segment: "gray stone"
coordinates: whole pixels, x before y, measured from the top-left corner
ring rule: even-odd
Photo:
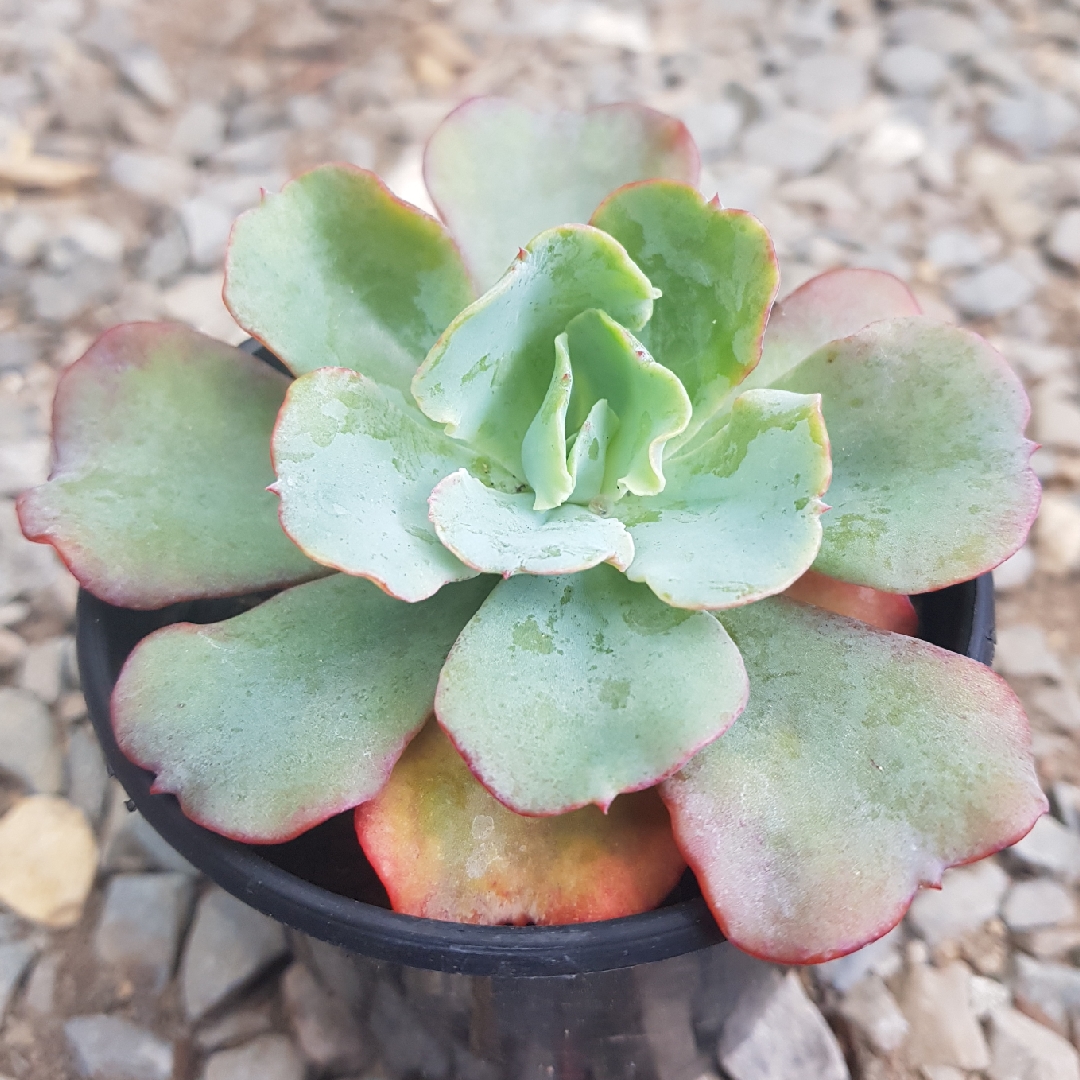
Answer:
[[[1043,497],[1035,527],[1035,537],[1040,569],[1054,575],[1065,576],[1080,567],[1080,501],[1068,495],[1047,492]]]
[[[821,52],[800,58],[793,67],[791,73],[791,87],[795,102],[801,108],[825,114],[856,107],[862,102],[868,92],[868,75],[864,61],[849,52]]]
[[[28,542],[22,535],[15,511],[14,501],[10,499],[0,499],[0,602],[5,604],[19,596],[46,592],[55,586],[65,572],[52,550],[49,546]]]
[[[1080,837],[1052,817],[1044,815],[1024,838],[1007,850],[1010,856],[1031,870],[1052,874],[1070,883],[1080,880]]]
[[[286,121],[285,111],[280,103],[270,101],[264,98],[255,98],[242,104],[234,110],[228,120],[227,131],[228,137],[233,140],[241,141],[274,128],[281,127]]]
[[[48,1016],[53,1013],[56,1005],[56,982],[63,956],[58,952],[54,952],[41,958],[34,966],[26,983],[22,998],[22,1005],[31,1012],[41,1016]]]
[[[1048,241],[1048,250],[1056,258],[1080,269],[1080,208],[1074,207],[1064,212],[1057,220]]]
[[[74,320],[97,305],[113,298],[119,289],[120,277],[118,266],[88,257],[80,258],[68,271],[59,274],[47,273],[34,274],[29,281],[28,290],[36,318],[51,323],[64,323]]]
[[[36,437],[7,443],[0,443],[0,495],[7,496],[14,495],[28,487],[44,482],[48,475],[49,455],[49,445],[47,439]]]
[[[985,1019],[996,1009],[1009,1007],[1012,1002],[1012,995],[1009,988],[995,979],[977,975],[973,975],[970,980],[969,991],[969,997],[974,1014],[980,1021]]]
[[[194,161],[201,161],[213,156],[223,147],[225,139],[226,116],[213,102],[201,101],[189,105],[178,119],[170,141],[170,150]]]
[[[181,973],[181,995],[188,1020],[196,1020],[255,980],[271,966],[286,955],[287,948],[284,930],[281,926],[220,889],[213,886],[200,899],[183,958]]]
[[[0,944],[0,1025],[2,1025],[8,1008],[21,980],[41,948],[40,944],[33,940],[20,940]]]
[[[202,1080],[304,1080],[306,1072],[303,1060],[289,1039],[282,1035],[265,1035],[239,1047],[221,1051],[210,1057],[202,1075]]]
[[[193,182],[192,172],[186,164],[176,158],[142,151],[119,151],[112,156],[109,165],[109,172],[114,182],[123,189],[154,203],[173,205],[190,192]]]
[[[103,909],[94,940],[95,953],[102,961],[119,966],[155,993],[162,990],[172,975],[182,934],[190,913],[194,887],[191,876],[175,873],[118,875],[108,883]]]
[[[335,118],[333,107],[325,98],[314,94],[305,94],[292,97],[287,103],[287,115],[290,123],[294,128],[305,131],[326,129],[332,126]]]
[[[987,240],[964,229],[945,229],[932,236],[925,249],[925,257],[940,270],[969,269],[981,266],[987,259]]]
[[[275,1020],[270,1006],[264,1004],[255,1006],[241,1007],[228,1012],[223,1016],[201,1026],[195,1037],[200,1048],[207,1052],[228,1048],[249,1041],[259,1035],[272,1032],[275,1026]]]
[[[656,1063],[657,1080],[697,1080],[707,1069],[707,1062],[698,1051],[693,1026],[693,1004],[699,988],[701,969],[699,958],[692,953],[658,963],[642,964],[633,969],[633,975],[641,1005],[642,1027]]]
[[[1032,299],[1037,291],[1037,286],[1010,262],[999,262],[957,280],[953,285],[950,292],[951,301],[961,312],[975,318],[984,318],[998,316],[1015,310]]]
[[[27,650],[19,676],[19,684],[21,688],[33,694],[44,703],[51,705],[57,702],[63,688],[63,669],[67,638],[55,638],[30,645]]]
[[[985,35],[978,25],[970,19],[941,8],[926,6],[913,6],[897,11],[889,17],[887,24],[890,38],[907,44],[916,44],[949,56],[971,56],[985,49],[986,45]]]
[[[173,1050],[171,1045],[124,1019],[105,1015],[75,1017],[64,1024],[64,1031],[79,1076],[91,1080],[171,1080],[173,1067]]]
[[[124,251],[124,239],[122,233],[101,219],[86,215],[80,215],[69,220],[64,226],[63,235],[73,243],[78,250],[102,262],[115,263],[122,261]]]
[[[1014,998],[1022,1009],[1064,1032],[1068,1031],[1070,1018],[1080,1015],[1080,971],[1070,965],[1047,961],[1040,961],[1018,953],[1015,958],[1015,977],[1013,983]]]
[[[878,62],[878,73],[886,84],[899,93],[918,95],[933,93],[943,85],[949,75],[949,66],[939,53],[918,45],[904,45],[885,50]]]
[[[0,332],[0,371],[24,370],[32,365],[40,357],[40,350],[36,339],[27,333],[16,331]]]
[[[723,155],[728,152],[743,123],[743,110],[736,102],[722,98],[715,101],[696,103],[682,111],[681,117],[689,129],[703,156],[707,159]]]
[[[990,1015],[990,1037],[992,1057],[988,1073],[989,1080],[1080,1080],[1080,1060],[1075,1049],[1065,1039],[1013,1009],[1000,1009]]]
[[[871,975],[854,985],[840,1004],[840,1012],[868,1041],[878,1053],[887,1054],[898,1048],[908,1035],[909,1025],[898,1004],[880,977]]]
[[[143,278],[156,284],[164,284],[175,280],[184,270],[187,264],[189,251],[186,233],[179,223],[154,239],[147,247],[142,259],[139,271]]]
[[[68,738],[67,759],[68,787],[68,800],[83,810],[91,824],[96,827],[101,818],[109,779],[105,759],[97,739],[88,726],[80,726],[71,731]]]
[[[1053,806],[1056,816],[1074,833],[1080,832],[1080,786],[1061,781],[1053,785],[1052,790]],[[1070,726],[1063,730],[1073,730]],[[1077,706],[1080,707],[1080,699]]]
[[[205,270],[215,268],[223,263],[226,248],[233,221],[232,213],[217,202],[205,196],[195,196],[184,201],[179,208],[180,217],[186,234],[192,262],[196,268]]]
[[[1064,96],[1033,86],[1018,94],[1001,97],[991,108],[987,116],[987,127],[991,134],[1014,147],[1025,155],[1034,156],[1051,150],[1076,129],[1080,116],[1076,107]]]
[[[836,139],[828,125],[817,117],[807,113],[791,110],[759,122],[747,130],[742,141],[744,153],[753,162],[772,167],[788,175],[799,176],[814,172],[825,162],[835,147]]]
[[[971,1004],[970,984],[971,972],[963,962],[956,961],[938,970],[921,963],[913,964],[906,974],[900,993],[901,1008],[910,1025],[905,1054],[911,1066],[949,1065],[959,1069],[977,1070],[985,1068],[989,1062],[989,1054],[983,1034]]]
[[[849,1073],[839,1046],[823,1017],[807,996],[797,976],[791,972],[775,984],[773,991],[764,996],[747,994],[724,1024],[717,1051],[718,1061],[733,1080],[770,1080],[781,1078],[813,1077],[817,1080],[848,1080]]]
[[[845,993],[871,973],[886,978],[898,971],[901,963],[900,948],[903,941],[903,929],[899,924],[886,935],[850,954],[816,966],[815,971],[818,977],[841,993]]]
[[[25,642],[19,634],[11,630],[1,629],[0,634],[0,671],[8,671],[20,665],[26,653],[27,647]]]
[[[27,266],[34,262],[40,255],[50,235],[50,227],[44,218],[34,212],[24,212],[15,217],[4,231],[0,243],[0,252],[7,261],[18,266]]]
[[[1002,911],[1002,917],[1009,929],[1018,932],[1056,925],[1072,920],[1077,914],[1076,904],[1070,891],[1059,883],[1048,880],[1023,881],[1013,885],[1005,899]]]
[[[54,722],[49,712],[37,697],[26,690],[2,688],[0,692],[0,769],[14,776],[30,791],[35,793],[58,794],[62,784],[62,761]]]
[[[1080,450],[1080,407],[1073,398],[1074,387],[1071,380],[1066,377],[1051,377],[1037,386],[1032,393],[1032,402],[1034,417],[1035,435],[1043,444],[1061,449]]]
[[[334,137],[337,158],[365,169],[374,169],[377,158],[377,150],[375,142],[367,135],[361,132],[345,130],[335,132]]]
[[[998,629],[995,656],[995,669],[1008,678],[1045,678],[1057,682],[1064,678],[1064,670],[1059,659],[1050,648],[1043,630],[1034,624],[1019,624]]]
[[[1003,593],[1019,590],[1028,584],[1035,572],[1035,557],[1030,545],[1026,544],[993,570],[993,578],[996,591]]]
[[[139,44],[125,50],[117,57],[117,66],[120,73],[138,92],[152,104],[161,109],[171,109],[177,104],[179,96],[172,74],[164,60],[156,50],[144,44]]]
[[[107,817],[102,832],[101,855],[101,869],[107,872],[129,872],[163,870],[196,875],[197,871],[157,833],[140,813],[127,809],[127,795],[117,781],[110,784]]]
[[[994,861],[985,860],[972,866],[949,870],[944,873],[941,890],[922,889],[916,896],[909,910],[908,920],[927,944],[934,947],[944,942],[956,940],[977,929],[998,914],[1000,905],[1009,884],[1008,876]]]
[[[427,1080],[443,1080],[450,1075],[451,1062],[448,1050],[425,1029],[416,1013],[396,988],[388,983],[380,981],[375,990],[372,1010],[369,1019],[370,1028],[382,1047],[382,1060],[392,1073],[421,1075]]]
[[[268,131],[227,145],[215,155],[214,160],[217,164],[231,166],[238,169],[253,171],[280,168],[285,161],[288,133],[283,131]]]
[[[373,1056],[370,1038],[366,1039],[357,1019],[345,1001],[325,990],[303,964],[294,962],[284,974],[281,984],[282,999],[295,1037],[306,1059],[321,1072],[330,1071],[336,1075],[360,1070],[370,1062]]]

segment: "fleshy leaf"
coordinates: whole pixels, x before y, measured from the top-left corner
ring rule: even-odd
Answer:
[[[566,431],[566,416],[571,397],[573,378],[565,333],[555,339],[555,365],[546,395],[523,440],[521,452],[524,475],[535,494],[534,510],[547,510],[563,504],[574,489],[574,482],[567,468]]]
[[[595,403],[574,438],[568,457],[567,468],[573,484],[569,501],[587,505],[599,496],[603,487],[607,458],[607,450],[619,427],[619,419],[610,408],[606,400],[602,398]]]
[[[692,187],[663,180],[631,185],[614,193],[597,211],[591,223],[617,238],[662,294],[649,321],[638,336],[654,357],[678,376],[693,403],[694,419],[686,435],[690,435],[758,362],[766,320],[778,286],[779,273],[772,245],[764,226],[744,211],[722,209],[718,203],[709,203]]]
[[[742,661],[726,633],[713,616],[671,608],[612,568],[603,566],[569,577],[518,576],[499,584],[460,636],[443,669],[436,698],[436,714],[480,781],[502,802],[518,813],[554,815],[592,802],[606,808],[618,793],[646,788],[667,775],[728,728],[745,704],[747,688]]]
[[[460,255],[442,224],[394,196],[374,174],[346,165],[329,165],[312,170],[286,185],[280,194],[265,194],[261,205],[243,214],[234,227],[226,262],[225,301],[239,324],[273,351],[297,375],[330,365],[359,370],[379,382],[407,392],[414,372],[445,326],[475,297]]]
[[[637,339],[604,312],[590,309],[569,322],[566,333],[574,380],[567,420],[568,429],[579,430],[597,401],[604,399],[620,423],[607,444],[602,495],[613,502],[627,491],[641,496],[654,494],[664,489],[662,466],[664,445],[687,427],[691,414],[691,404],[677,376],[654,360]]]
[[[750,678],[750,703],[736,725],[661,787],[677,837],[723,930],[737,946],[755,955],[782,963],[814,963],[847,953],[882,935],[901,918],[919,884],[937,886],[946,867],[978,859],[1020,839],[1047,808],[1032,763],[1028,726],[1019,702],[1005,683],[982,664],[915,639],[881,632],[856,622],[776,597],[721,615],[743,655]]]
[[[408,741],[431,713],[439,668],[457,635],[491,588],[491,578],[449,586],[432,599],[410,606],[386,596],[369,582],[335,574],[325,580],[290,589],[243,615],[212,625],[174,624],[142,640],[125,664],[113,695],[113,722],[120,748],[133,760],[157,773],[155,790],[177,794],[188,817],[227,836],[248,842],[279,843],[376,794]]]
[[[532,508],[533,497],[530,493],[508,494],[488,487],[462,469],[440,481],[429,498],[430,516],[439,540],[464,563],[478,572],[497,573],[507,577],[520,573],[553,575],[575,573],[608,561],[623,571],[634,557],[633,541],[620,520],[601,517],[582,507],[571,504],[540,512]]]
[[[506,269],[517,249],[543,230],[562,224],[587,222],[599,203],[613,190],[633,181],[664,177],[696,185],[699,171],[699,156],[685,126],[679,121],[639,105],[610,105],[579,113],[535,109],[506,99],[482,98],[464,103],[443,122],[428,143],[424,165],[425,181],[436,205],[460,244],[479,287],[488,289]]]
[[[824,418],[834,449],[834,469],[821,549],[813,568],[832,577],[889,591],[917,594],[973,577],[999,564],[1023,543],[1038,506],[1039,484],[1028,463],[1034,444],[1022,437],[1030,409],[1020,381],[995,350],[973,333],[918,317],[874,324],[857,335],[828,345],[804,361],[777,385],[800,393],[821,392]]]
[[[395,911],[421,917],[479,924],[561,924],[612,919],[652,910],[677,883],[686,865],[672,837],[668,815],[655,789],[619,796],[606,814],[592,806],[554,817],[526,817],[506,809],[478,783],[438,725],[430,723],[408,746],[381,792],[356,811],[356,832],[367,856],[386,887]]]
[[[312,559],[345,572],[369,578],[393,596],[412,602],[429,597],[444,584],[476,575],[441,544],[429,520],[427,500],[436,482],[463,465],[491,478],[491,467],[448,437],[396,393],[353,371],[334,368],[309,373],[292,383],[273,438],[273,458],[279,476],[274,488],[281,497],[280,515],[283,528]]]
[[[664,493],[645,500],[628,497],[613,508],[634,539],[636,556],[626,575],[633,581],[645,582],[664,602],[684,608],[719,609],[748,603],[788,588],[814,561],[821,539],[822,495],[828,486],[830,471],[829,444],[817,396],[755,389],[737,397],[723,427],[693,452],[673,457],[664,464],[668,482]]]
[[[100,599],[124,607],[150,609],[187,599],[238,594],[310,580],[323,572],[290,542],[276,519],[274,498],[264,490],[273,477],[268,440],[289,380],[244,352],[178,325],[137,323],[110,329],[61,378],[55,399],[53,425],[54,465],[49,482],[22,494],[17,508],[27,538],[52,544],[81,584]]]
[[[882,591],[837,580],[810,569],[782,594],[789,599],[808,604],[867,623],[879,629],[914,636],[918,631],[918,616],[910,598],[901,594]]]
[[[919,315],[921,311],[917,301],[904,283],[888,273],[870,269],[844,268],[826,272],[806,282],[773,308],[765,335],[760,363],[744,383],[743,389],[773,385],[801,361],[830,342],[853,335],[874,322]]]
[[[547,393],[555,363],[554,341],[573,317],[590,308],[600,308],[629,329],[639,329],[651,315],[656,291],[615,239],[589,226],[573,225],[554,228],[534,238],[497,285],[455,319],[420,367],[412,383],[412,391],[424,414],[446,426],[446,433],[490,455],[516,475],[522,476],[521,443]]]

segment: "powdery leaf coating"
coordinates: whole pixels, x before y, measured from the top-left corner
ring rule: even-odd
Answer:
[[[604,106],[580,113],[533,109],[508,99],[478,98],[467,102],[449,115],[433,135],[426,150],[424,168],[425,181],[438,210],[458,240],[477,283],[485,290],[503,274],[517,250],[543,230],[562,224],[587,222],[598,204],[613,190],[633,181],[664,177],[696,186],[700,157],[683,123],[640,105],[625,104]]]
[[[441,544],[428,518],[427,498],[438,481],[462,465],[490,478],[491,468],[465,447],[447,437],[392,389],[382,388],[361,374],[331,367],[307,374],[292,383],[273,436],[273,459],[279,477],[273,488],[281,496],[281,523],[288,535],[312,558],[325,565],[370,579],[393,596],[412,602],[431,596],[444,584],[476,575]]]
[[[591,806],[553,817],[525,817],[503,807],[476,780],[439,726],[430,724],[409,745],[379,795],[356,810],[356,832],[368,858],[385,885],[395,911],[427,918],[482,924],[564,924],[617,918],[651,910],[676,886],[685,864],[672,836],[668,814],[654,789],[617,797],[606,814]]]
[[[429,499],[430,517],[440,541],[468,566],[482,573],[497,573],[507,577],[521,573],[550,575],[576,573],[607,561],[624,571],[634,557],[634,544],[622,523],[615,518],[603,518],[580,506],[566,505],[546,511],[533,510],[530,493],[510,494],[491,489],[462,469],[438,483]]]
[[[654,494],[664,489],[663,454],[666,443],[686,428],[691,416],[691,403],[677,376],[653,359],[636,338],[602,311],[588,310],[569,322],[566,330],[567,346],[575,378],[567,418],[568,429],[578,431],[597,402],[606,399],[608,411],[618,419],[618,426],[610,433],[605,452],[604,476],[600,497],[606,501],[615,501],[628,491],[641,496]]]
[[[786,598],[808,604],[867,623],[879,629],[914,636],[918,633],[918,615],[909,597],[837,580],[810,569],[783,593]]]
[[[806,282],[773,308],[764,338],[760,363],[747,379],[743,389],[773,385],[801,361],[830,342],[853,335],[874,322],[920,315],[922,310],[907,286],[897,278],[885,272],[870,269],[844,268],[826,272]]]
[[[1022,545],[1038,507],[1040,485],[1028,462],[1035,445],[1023,437],[1030,409],[1020,380],[991,346],[970,332],[917,317],[874,324],[854,336],[829,344],[799,364],[777,386],[798,393],[818,392],[835,454],[821,549],[813,568],[832,577],[893,592],[920,593],[972,578],[1002,562]]]
[[[694,420],[686,434],[691,434],[716,408],[727,393],[758,363],[766,320],[779,283],[779,272],[771,241],[761,223],[743,211],[722,209],[717,202],[709,203],[692,187],[667,181],[654,181],[630,185],[616,192],[599,207],[591,222],[616,238],[663,295],[656,302],[652,318],[639,334],[642,342],[659,362],[678,376],[693,403]]]
[[[1029,729],[1020,704],[1005,682],[981,664],[912,638],[877,631],[863,624],[775,597],[721,615],[742,654],[751,680],[750,703],[736,725],[661,787],[678,840],[723,931],[741,950],[780,963],[818,963],[854,950],[882,935],[900,919],[919,885],[937,885],[945,868],[978,859],[1020,839],[1047,808],[1032,765]]]
[[[492,578],[450,586],[423,603],[405,604],[386,596],[370,583],[340,574],[292,589],[241,615],[212,625],[174,624],[143,639],[126,662],[112,696],[113,724],[120,747],[129,758],[157,774],[154,791],[175,793],[189,818],[224,835],[250,843],[279,843],[376,794],[405,746],[431,712],[439,670],[454,640],[491,588]]]
[[[613,508],[632,536],[636,555],[626,574],[632,580],[646,583],[664,602],[681,608],[718,609],[749,603],[788,588],[814,561],[821,539],[822,495],[828,486],[830,473],[829,443],[817,396],[756,389],[736,398],[725,425],[694,450],[674,456],[665,463],[667,486],[662,494],[646,499],[628,497]]]
[[[599,230],[581,224],[554,228],[537,236],[522,252],[499,283],[453,321],[413,378],[412,391],[423,412],[433,420],[446,425],[446,433],[488,454],[517,476],[523,476],[521,444],[546,395],[555,363],[555,340],[573,317],[590,308],[599,308],[630,329],[640,328],[651,316],[656,290],[615,240]]]
[[[178,325],[134,322],[106,332],[60,377],[53,412],[53,470],[47,483],[24,493],[17,504],[23,531],[29,539],[52,544],[80,583],[97,597],[120,607],[151,609],[188,599],[240,594],[310,580],[323,572],[290,542],[276,519],[275,498],[264,490],[273,477],[268,450],[269,437],[289,380],[244,352]]]
[[[505,805],[524,814],[553,815],[591,803],[607,808],[618,793],[646,788],[674,771],[695,752],[726,730],[745,705],[747,684],[740,656],[724,630],[711,616],[671,608],[609,566],[602,566],[568,577],[517,576],[499,584],[462,633],[442,670],[436,700],[436,715],[482,783]]]
[[[312,170],[286,185],[280,194],[265,194],[260,205],[240,216],[234,227],[226,261],[225,301],[240,326],[267,346],[297,375],[322,367],[339,366],[359,370],[376,381],[407,392],[413,373],[444,328],[474,297],[464,265],[452,239],[440,223],[394,196],[374,174],[348,165],[329,165]]]
[[[604,398],[594,404],[574,437],[567,460],[567,470],[572,483],[570,501],[586,505],[599,497],[604,485],[608,448],[619,428],[619,420]]]

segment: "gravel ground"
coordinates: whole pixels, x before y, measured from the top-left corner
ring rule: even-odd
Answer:
[[[1076,340],[1080,310],[1080,2],[960,0],[948,7],[849,0],[655,0],[651,3],[505,0],[0,0],[0,769],[0,892],[18,878],[20,858],[48,854],[65,869],[28,921],[0,910],[0,1072],[21,1080],[194,1080],[496,1077],[462,1014],[437,1008],[458,993],[444,977],[366,965],[347,968],[333,951],[283,932],[201,880],[122,804],[88,729],[72,652],[73,583],[48,550],[20,539],[11,497],[46,476],[48,411],[57,376],[102,329],[122,320],[174,318],[232,342],[243,338],[219,302],[222,257],[230,219],[303,168],[332,158],[378,169],[399,194],[424,206],[419,149],[439,118],[467,95],[497,93],[575,106],[630,98],[683,116],[704,150],[707,193],[757,214],[774,233],[786,291],[830,266],[880,267],[908,280],[928,313],[975,327],[996,343],[1030,387],[1037,466],[1047,492],[1032,543],[999,570],[999,667],[1029,706],[1039,767],[1054,809],[1027,840],[993,860],[948,874],[944,891],[922,894],[900,929],[852,957],[793,975],[722,948],[633,976],[641,1014],[632,1056],[587,1073],[519,1055],[513,1076],[797,1079],[859,1077],[869,1080],[1079,1080],[1080,1024],[1080,413]],[[730,1002],[719,988],[730,978],[755,991]]]

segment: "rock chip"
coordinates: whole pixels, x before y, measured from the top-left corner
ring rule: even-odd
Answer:
[[[955,940],[976,929],[998,914],[1001,902],[1009,885],[1009,878],[1002,868],[990,860],[984,860],[969,867],[957,868],[944,872],[941,890],[922,889],[915,897],[909,910],[908,919],[922,938],[932,948],[944,942]]]
[[[226,117],[220,108],[210,101],[192,102],[178,118],[170,142],[170,150],[194,161],[203,160],[212,156],[223,147],[225,139]]]
[[[1052,256],[1080,269],[1080,208],[1075,207],[1065,211],[1057,220],[1048,241],[1047,247]]]
[[[140,813],[128,809],[126,792],[116,780],[109,785],[107,818],[102,831],[101,868],[108,872],[131,872],[157,870],[166,870],[194,875],[198,872],[170,845],[166,842]]]
[[[202,1080],[304,1080],[306,1073],[304,1062],[291,1041],[284,1035],[264,1035],[236,1048],[220,1051],[211,1056],[202,1075]]]
[[[255,979],[286,954],[287,946],[283,927],[217,887],[212,887],[200,899],[183,958],[181,973],[181,994],[185,1012],[189,1020],[196,1020]]]
[[[8,1008],[21,980],[41,948],[40,943],[31,939],[24,939],[0,944],[0,1025],[2,1025]]]
[[[903,941],[903,925],[898,925],[886,935],[850,954],[816,966],[815,971],[818,977],[841,993],[846,993],[870,973],[886,979],[899,971],[901,964],[900,947]]]
[[[949,76],[949,66],[939,53],[918,45],[903,45],[886,50],[879,59],[877,67],[878,73],[886,84],[899,93],[918,95],[929,94],[939,89]]]
[[[67,759],[68,771],[68,799],[85,813],[90,822],[96,825],[100,820],[109,779],[105,760],[97,739],[88,725],[83,725],[71,730],[68,739]]]
[[[816,171],[826,160],[835,148],[836,140],[827,124],[811,114],[790,110],[755,124],[745,132],[742,142],[744,153],[752,162],[773,168],[790,176],[802,176]]]
[[[346,1002],[325,990],[303,964],[295,961],[282,977],[281,988],[285,1008],[295,1037],[306,1059],[321,1072],[328,1071],[336,1075],[359,1071],[370,1062],[373,1055],[369,1039],[365,1039],[361,1026]]]
[[[690,131],[703,156],[707,159],[723,155],[728,152],[743,123],[743,109],[733,101],[722,99],[716,101],[696,103],[681,112],[681,118]]]
[[[987,127],[991,134],[1029,157],[1044,153],[1054,148],[1068,135],[1076,129],[1080,113],[1075,106],[1064,96],[1031,84],[1018,93],[1000,97],[990,109],[986,119]]]
[[[1002,1009],[994,1012],[990,1020],[990,1037],[992,1057],[988,1073],[989,1080],[1080,1080],[1080,1061],[1074,1048],[1063,1038],[1013,1009]]]
[[[50,705],[55,704],[59,698],[63,687],[63,673],[67,650],[71,639],[66,637],[57,637],[29,646],[20,673],[19,681],[21,688],[32,692],[42,701]]]
[[[124,1019],[106,1015],[92,1015],[73,1018],[64,1024],[64,1032],[79,1075],[87,1080],[171,1080],[173,1069],[173,1050],[171,1045]]]
[[[272,1032],[275,1026],[275,1021],[271,1006],[265,1004],[241,1007],[228,1012],[220,1018],[202,1025],[195,1037],[200,1048],[208,1052],[232,1047],[249,1041],[256,1036]]]
[[[1013,885],[1005,899],[1001,915],[1009,929],[1015,932],[1021,932],[1049,926],[1055,926],[1072,920],[1077,915],[1077,907],[1071,892],[1059,883],[1043,879],[1017,882]]]
[[[121,188],[150,202],[173,206],[191,190],[193,178],[190,168],[183,162],[173,157],[132,150],[118,151],[112,158],[109,166],[111,178]]]
[[[1080,504],[1071,497],[1048,492],[1043,497],[1035,527],[1035,539],[1037,544],[1040,567],[1049,573],[1064,576],[1080,567]],[[1080,423],[1080,409],[1073,407],[1077,414],[1077,422]]]
[[[862,103],[868,91],[868,76],[865,64],[860,58],[849,52],[820,52],[803,57],[796,61],[791,72],[791,88],[796,103],[800,108],[827,114],[856,107]]]
[[[840,1004],[840,1012],[868,1041],[879,1053],[888,1054],[898,1048],[907,1037],[909,1025],[894,997],[879,976],[870,975],[854,986]]]
[[[23,917],[54,927],[72,926],[80,918],[83,905],[92,885],[97,863],[97,851],[94,836],[83,812],[65,800],[47,795],[34,795],[21,800],[0,820],[0,900]]]
[[[1001,564],[993,570],[993,577],[996,590],[1003,593],[1014,591],[1022,588],[1030,581],[1035,569],[1035,557],[1030,545],[1025,544]]]
[[[233,221],[232,213],[213,199],[203,196],[196,196],[181,203],[179,210],[181,219],[187,238],[192,262],[197,269],[212,269],[223,263],[226,248]]]
[[[770,1080],[775,1077],[813,1077],[817,1080],[848,1080],[850,1074],[834,1035],[817,1009],[807,996],[797,976],[790,972],[765,995],[744,995],[724,1025],[717,1052],[718,1061],[733,1080]]]
[[[911,1026],[905,1055],[912,1066],[948,1065],[961,1069],[976,1070],[986,1068],[989,1063],[989,1054],[983,1034],[971,1004],[970,971],[962,961],[955,961],[939,969],[923,964],[913,964],[906,973],[900,996],[901,1008]]]
[[[103,909],[94,940],[95,951],[101,960],[116,965],[146,984],[152,992],[160,992],[172,976],[182,933],[190,912],[194,888],[193,878],[182,873],[119,875],[113,878],[107,887]]]
[[[451,1062],[447,1048],[427,1031],[416,1012],[397,989],[388,982],[380,981],[375,989],[369,1024],[382,1049],[382,1060],[392,1073],[423,1076],[427,1080],[445,1080],[450,1074]]]
[[[987,318],[1002,315],[1015,310],[1030,301],[1037,292],[1036,284],[1009,262],[999,262],[955,281],[950,292],[950,299],[954,306],[964,314],[974,318]]]
[[[1070,1019],[1080,1015],[1080,971],[1070,965],[1049,961],[1039,961],[1018,953],[1015,959],[1016,971],[1013,987],[1015,1002],[1022,1010],[1043,1022],[1056,1028],[1065,1035],[1068,1031]]]
[[[32,793],[58,794],[62,783],[62,761],[54,722],[48,710],[35,695],[25,689],[0,688],[0,769],[12,775]]]
[[[178,103],[178,93],[174,79],[164,60],[156,50],[144,44],[139,44],[125,50],[117,57],[117,64],[120,74],[141,94],[152,104],[162,109],[172,109]]]
[[[1064,672],[1061,662],[1051,649],[1041,628],[1032,624],[1019,624],[998,629],[994,663],[995,669],[1008,678],[1025,678],[1042,677],[1057,682],[1063,680]]]
[[[971,19],[943,8],[918,6],[899,9],[888,18],[887,27],[891,39],[911,44],[917,44],[949,56],[971,56],[986,49],[985,32]]]
[[[1031,831],[1020,841],[1007,850],[1009,855],[1031,870],[1052,874],[1070,883],[1080,880],[1080,837],[1049,815],[1039,819]]]

